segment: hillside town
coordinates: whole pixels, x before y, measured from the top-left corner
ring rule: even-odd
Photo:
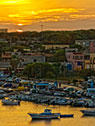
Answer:
[[[0,38],[0,48],[1,46],[0,55],[0,71],[6,73],[11,73],[11,74],[15,72],[16,74],[21,75],[26,67],[30,64],[35,64],[39,63],[44,64],[46,63],[55,67],[56,67],[56,70],[54,71],[51,70],[47,71],[47,77],[49,73],[49,77],[47,78],[51,78],[54,79],[56,75],[57,76],[60,78],[67,77],[77,76],[84,77],[94,75],[95,65],[95,39],[80,39],[78,40],[74,39],[74,42],[71,38],[71,42],[67,42],[70,41],[68,37],[67,40],[68,41],[62,42],[63,41],[56,42],[55,39],[56,37],[60,40],[60,38],[62,39],[62,35],[58,38],[59,32],[55,37],[56,31],[54,35],[50,34],[53,32],[48,31],[44,33],[45,32],[40,33],[34,32],[14,33],[10,33],[6,32],[9,30],[5,29],[1,29]],[[47,40],[46,40],[42,37],[47,35],[52,37],[51,38],[47,38]],[[39,76],[38,78],[45,78],[40,76]],[[65,35],[63,34],[64,37],[63,38],[65,38]],[[40,37],[37,35],[40,34]],[[85,32],[84,30],[84,34],[85,36]]]

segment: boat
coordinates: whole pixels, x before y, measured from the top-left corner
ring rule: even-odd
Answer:
[[[83,107],[85,104],[84,100],[75,99],[72,103],[71,106],[76,107]]]
[[[3,99],[2,102],[3,105],[20,105],[20,101],[11,99]]]
[[[69,99],[63,98],[56,98],[52,100],[51,103],[51,104],[58,105],[70,105],[71,101]]]
[[[58,119],[60,117],[60,113],[53,113],[52,114],[51,109],[45,109],[43,113],[38,114],[34,113],[28,113],[32,118],[32,120],[43,120],[54,119]]]
[[[60,115],[61,118],[69,118],[74,117],[74,114],[63,114],[65,115]]]
[[[80,110],[83,114],[85,116],[95,116],[95,110]]]
[[[95,102],[93,100],[89,99],[90,100],[86,100],[85,107],[90,108],[94,108],[95,106]]]

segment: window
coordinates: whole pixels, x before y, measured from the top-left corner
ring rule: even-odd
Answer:
[[[79,66],[83,64],[82,62],[78,61],[77,64]]]
[[[75,56],[75,59],[78,60],[79,58],[79,56]]]
[[[82,60],[83,58],[83,56],[79,56],[81,57],[78,59]]]
[[[90,60],[90,56],[89,55],[85,55],[84,58],[86,60]]]
[[[36,58],[35,60],[34,58],[33,62],[37,62]]]
[[[90,69],[90,65],[88,63],[87,65],[87,69]]]

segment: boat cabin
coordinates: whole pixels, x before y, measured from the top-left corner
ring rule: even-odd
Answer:
[[[86,95],[86,96],[90,96],[95,95],[95,88],[87,88]]]
[[[48,89],[49,87],[49,83],[35,83],[33,87],[35,88],[33,89]]]
[[[51,110],[49,109],[45,109],[44,112],[47,113],[51,113]]]

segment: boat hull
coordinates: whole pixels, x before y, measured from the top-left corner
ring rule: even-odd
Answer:
[[[32,118],[32,120],[47,120],[54,119],[58,119],[60,117],[57,115],[35,115],[28,113]]]
[[[64,115],[60,115],[61,118],[70,118],[75,116],[72,114],[66,114]]]
[[[95,116],[95,109],[94,111],[92,110],[81,110],[81,112],[82,112],[84,116]]]
[[[20,105],[20,102],[18,101],[14,101],[16,102],[7,100],[2,100],[2,104],[5,105]]]

